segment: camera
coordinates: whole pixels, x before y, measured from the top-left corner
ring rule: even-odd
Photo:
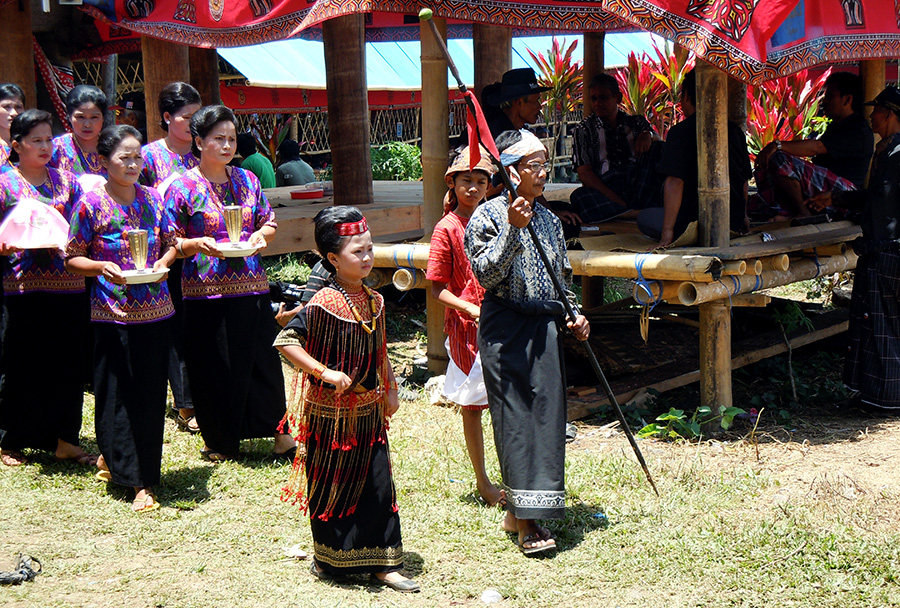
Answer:
[[[305,287],[290,283],[278,281],[269,281],[269,292],[273,314],[277,314],[280,307],[280,303],[284,303],[287,309],[294,308],[296,305],[301,303]]]

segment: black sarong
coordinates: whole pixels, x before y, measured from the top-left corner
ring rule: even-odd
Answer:
[[[95,344],[95,427],[98,445],[115,483],[133,487],[150,487],[159,484],[163,441],[166,401],[166,381],[169,346],[169,326],[171,319],[159,322],[123,325],[108,323],[95,323],[93,329]]]
[[[848,349],[843,376],[845,384],[851,389],[859,391],[861,399],[865,404],[887,411],[900,412],[900,252],[892,250],[862,254],[857,262],[852,295],[848,336]]]
[[[171,333],[168,367],[168,378],[173,396],[175,409],[193,409],[193,403],[184,358],[184,318],[182,292],[182,281],[183,259],[176,259],[170,267],[167,279],[167,283],[175,312],[170,325]]]
[[[240,439],[274,436],[286,410],[285,391],[280,359],[276,350],[272,346],[276,333],[269,296],[265,294],[225,298],[184,301],[184,315],[185,357],[197,421],[207,447],[214,452],[237,457]]]
[[[35,292],[5,296],[6,319],[0,391],[0,446],[7,451],[27,448],[56,451],[59,439],[78,446],[81,426],[84,383],[84,334],[87,296],[84,292],[73,294]]]
[[[554,301],[512,302],[487,293],[482,305],[479,327],[479,347],[503,483],[506,488],[509,509],[515,517],[522,519],[560,519],[564,517],[564,473],[566,406],[565,375],[561,338],[557,323],[564,311],[562,303]]]

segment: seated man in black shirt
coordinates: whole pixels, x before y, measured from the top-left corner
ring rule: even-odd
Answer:
[[[760,198],[764,204],[774,209],[780,208],[783,214],[794,217],[810,215],[810,210],[803,202],[825,191],[847,191],[862,188],[874,150],[874,137],[871,128],[861,113],[863,97],[863,83],[857,75],[846,72],[835,72],[827,78],[822,103],[823,113],[832,121],[819,139],[783,141],[775,140],[762,149],[757,157],[755,175]],[[812,157],[812,163],[798,157]]]
[[[699,212],[698,181],[698,155],[696,113],[696,74],[691,70],[684,78],[681,89],[681,107],[686,118],[669,130],[658,171],[666,177],[663,187],[663,207],[645,208],[639,215],[637,221],[639,229],[646,235],[659,240],[659,247],[667,247],[684,231],[690,222],[698,220]],[[748,221],[746,215],[747,182],[752,174],[744,133],[736,124],[728,122],[728,167],[730,187],[730,226],[733,231],[746,233]]]

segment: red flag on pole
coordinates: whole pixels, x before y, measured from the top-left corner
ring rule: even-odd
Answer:
[[[500,155],[477,99],[469,89],[463,92],[470,102],[467,106],[467,125],[469,141],[469,162],[470,170],[474,169],[481,157],[479,146],[479,141],[494,158],[499,160]]]

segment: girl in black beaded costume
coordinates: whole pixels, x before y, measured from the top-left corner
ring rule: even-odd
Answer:
[[[346,574],[370,573],[373,581],[403,592],[418,591],[419,585],[398,573],[404,563],[399,518],[392,478],[387,436],[388,419],[399,407],[396,384],[386,348],[383,298],[362,283],[373,267],[372,240],[364,217],[356,208],[340,206],[323,209],[315,218],[315,238],[325,266],[334,276],[280,333],[275,345],[298,369],[292,383],[292,394],[286,419],[301,445],[290,480],[283,490],[283,497],[300,505],[310,515],[315,559],[310,570],[316,577],[329,579]]]

